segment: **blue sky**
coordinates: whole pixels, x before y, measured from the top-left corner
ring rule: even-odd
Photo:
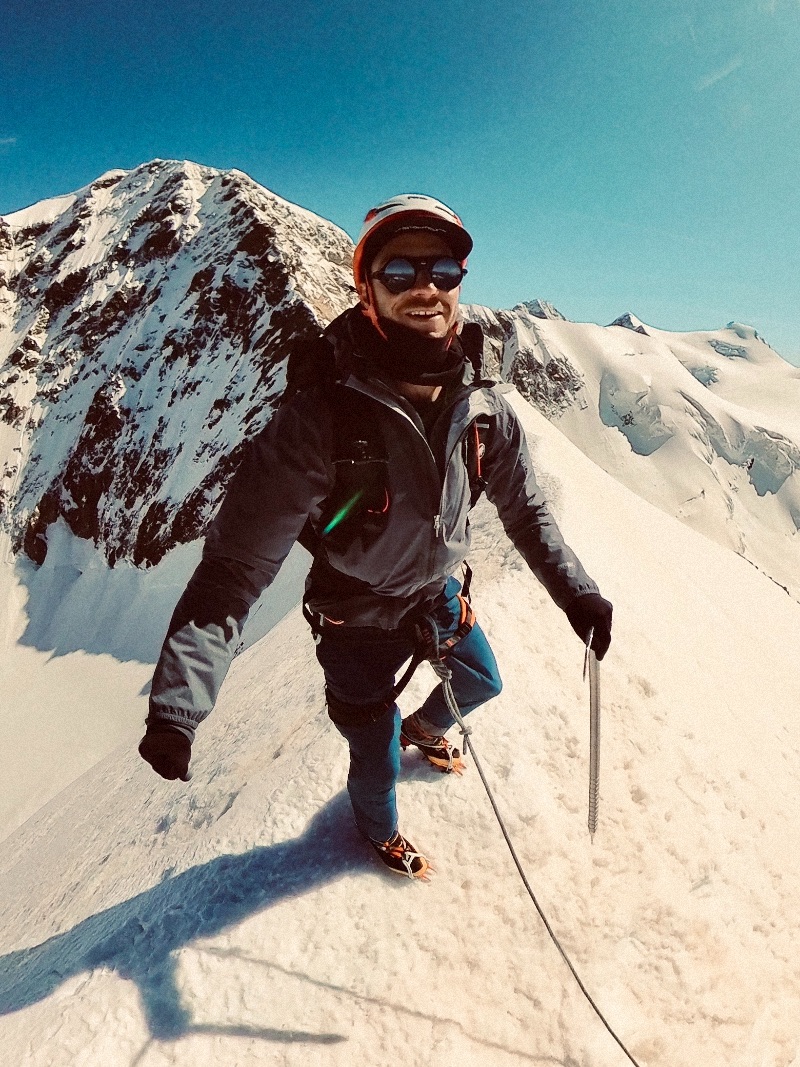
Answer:
[[[428,191],[457,209],[476,240],[463,298],[500,307],[536,297],[550,300],[571,319],[606,323],[627,309],[661,329],[711,329],[735,319],[751,323],[782,355],[800,364],[800,0],[631,0],[437,1],[429,5],[251,0],[51,0],[0,0],[0,213],[78,188],[112,167],[129,168],[153,158],[186,158],[219,168],[239,167],[276,192],[332,220],[354,235],[368,206],[400,191]]]

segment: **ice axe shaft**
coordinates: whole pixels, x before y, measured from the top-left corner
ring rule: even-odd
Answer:
[[[588,669],[590,700],[590,766],[588,820],[588,828],[592,842],[597,826],[599,791],[600,751],[600,696],[599,669],[596,656],[591,647],[594,631],[592,627],[587,638],[584,662],[584,680]]]

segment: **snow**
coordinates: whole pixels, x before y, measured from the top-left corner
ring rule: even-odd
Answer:
[[[119,747],[138,742],[146,714],[150,678],[172,610],[200,558],[201,541],[173,549],[156,569],[141,570],[123,562],[111,569],[95,546],[72,535],[61,519],[48,530],[48,552],[44,564],[38,568],[23,560],[13,561],[6,535],[0,535],[0,604],[4,605],[0,669],[7,760],[16,769],[13,783],[7,777],[0,789],[0,842],[73,781]],[[242,640],[245,649],[265,635],[299,600],[308,566],[308,553],[296,545],[276,580],[254,606]]]
[[[345,793],[346,749],[324,713],[320,675],[304,623],[296,609],[235,661],[216,710],[199,732],[190,784],[162,782],[126,742],[90,767],[7,839],[0,888],[4,918],[0,981],[0,1044],[5,1062],[33,1067],[151,1067],[211,1062],[229,1065],[492,1065],[563,1064],[610,1067],[627,1061],[585,1002],[521,887],[474,767],[461,778],[437,774],[407,753],[399,789],[401,828],[438,868],[428,886],[385,873],[353,831]],[[632,1053],[646,1067],[789,1067],[800,1062],[797,1026],[800,978],[796,906],[800,853],[796,798],[800,775],[795,652],[800,605],[744,559],[652,506],[603,471],[517,397],[542,480],[566,535],[615,607],[614,643],[602,666],[603,740],[599,825],[592,845],[587,831],[588,703],[579,641],[506,541],[490,507],[483,505],[475,525],[476,609],[498,655],[506,686],[501,696],[472,717],[473,740],[537,896],[588,988]],[[73,712],[91,656],[71,651],[52,680]],[[131,690],[128,665],[100,657],[109,705]],[[414,708],[434,680],[422,669],[402,698],[404,712]],[[66,737],[61,755],[66,768],[79,757]]]
[[[724,546],[735,550],[800,600],[800,374],[751,331],[737,323],[718,331],[679,334],[647,327],[647,335],[622,327],[535,319],[502,312],[512,320],[503,348],[504,372],[522,389],[530,381],[533,396],[557,425],[585,454],[639,495]],[[563,381],[562,395],[543,399],[536,392],[544,378],[546,385]],[[736,345],[746,356],[724,356],[719,349]],[[546,377],[541,368],[556,366],[556,373]],[[483,309],[483,322],[494,314]]]
[[[23,228],[43,223],[49,223],[53,221],[70,208],[77,198],[78,192],[43,200],[23,209],[0,216],[6,223],[16,228]]]

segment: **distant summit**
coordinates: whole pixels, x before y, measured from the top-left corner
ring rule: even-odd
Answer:
[[[522,302],[514,306],[513,311],[522,314],[526,313],[534,317],[542,319],[568,321],[564,315],[554,307],[554,305],[546,301],[535,299],[530,301]]]
[[[644,323],[633,314],[628,311],[616,319],[608,326],[619,326],[633,331],[649,337],[649,332]]]

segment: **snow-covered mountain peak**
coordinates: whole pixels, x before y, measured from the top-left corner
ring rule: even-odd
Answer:
[[[645,335],[649,335],[650,331],[650,327],[646,326],[637,316],[630,312],[626,312],[614,320],[609,326],[618,326]]]
[[[800,371],[787,363],[749,327],[736,323],[715,331],[676,333],[650,327],[629,312],[609,327],[534,317],[518,309],[497,312],[471,305],[468,316],[481,323],[492,350],[489,363],[598,464],[643,497],[751,561],[800,600]]]
[[[545,300],[535,299],[522,302],[514,306],[513,311],[520,314],[527,314],[536,318],[542,319],[559,320],[566,320],[564,315],[551,303]]]
[[[202,534],[245,439],[264,425],[283,386],[283,362],[291,344],[352,304],[351,239],[337,227],[282,199],[238,171],[222,172],[187,161],[155,160],[129,171],[112,170],[76,193],[6,217],[0,231],[0,450],[10,454],[0,482],[5,525],[34,561],[45,558],[47,529],[61,517],[76,534],[100,545],[110,563],[123,558],[142,566],[156,562],[169,548]]]

